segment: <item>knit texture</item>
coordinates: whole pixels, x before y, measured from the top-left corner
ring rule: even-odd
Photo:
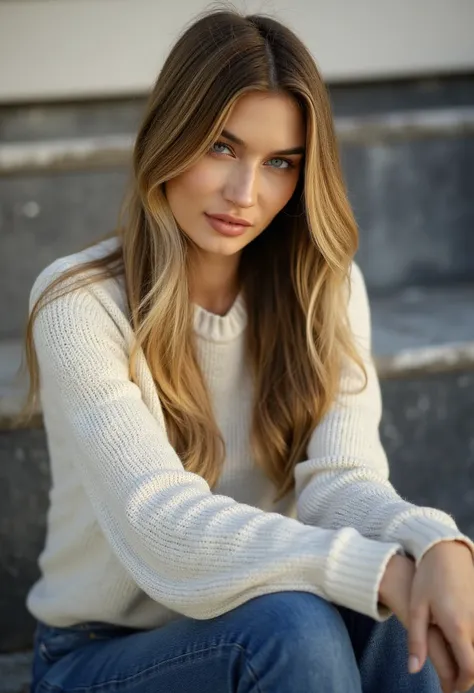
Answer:
[[[312,435],[305,460],[295,468],[295,491],[274,505],[275,487],[253,461],[249,441],[251,418],[252,384],[244,359],[244,339],[247,317],[245,302],[240,294],[226,316],[218,316],[194,305],[198,358],[211,395],[216,419],[226,445],[226,458],[219,484],[212,492],[203,477],[186,471],[167,438],[162,408],[144,354],[138,353],[136,384],[129,381],[129,352],[134,339],[122,281],[110,279],[88,285],[51,302],[39,314],[33,331],[40,369],[40,393],[51,463],[52,482],[45,548],[40,557],[41,576],[28,594],[28,608],[35,617],[53,626],[70,626],[83,621],[100,621],[140,628],[155,628],[183,615],[203,620],[217,616],[255,597],[283,590],[306,591],[381,620],[389,614],[377,604],[378,586],[389,558],[403,548],[418,561],[435,542],[458,538],[474,548],[448,515],[433,509],[415,507],[399,497],[388,481],[388,464],[377,433],[381,414],[380,388],[370,354],[370,315],[363,277],[355,263],[352,268],[349,310],[351,324],[369,373],[369,386],[361,394],[349,394],[361,382],[357,369],[347,364],[342,376],[340,397]],[[48,284],[68,268],[100,256],[118,246],[115,238],[72,256],[58,260],[41,273],[31,291],[30,308]]]

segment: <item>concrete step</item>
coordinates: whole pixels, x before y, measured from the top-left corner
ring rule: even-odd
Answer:
[[[463,530],[474,538],[474,431],[472,425],[474,410],[474,284],[440,289],[420,288],[372,299],[375,353],[382,384],[384,407],[381,435],[389,456],[393,483],[404,497],[417,503],[439,507],[453,514]],[[12,429],[12,423],[24,393],[25,382],[11,383],[21,358],[19,340],[4,341],[0,345],[0,487],[3,491],[0,517],[0,651],[13,651],[30,647],[34,623],[24,608],[25,593],[38,575],[37,557],[43,545],[49,485],[48,455],[40,411],[27,429]],[[21,507],[21,523],[17,517]]]
[[[472,367],[474,355],[474,283],[437,287],[409,287],[389,295],[371,295],[371,307],[373,327],[373,348],[377,358],[379,371],[383,378],[413,377],[417,373],[425,374],[432,371],[445,371]]]
[[[32,656],[32,652],[22,652],[18,653],[5,655],[0,655],[0,693],[28,693],[29,687]]]
[[[69,102],[56,102],[10,105],[0,104],[0,141],[7,142],[67,139],[80,134],[87,137],[119,134],[136,130],[146,104],[146,94],[142,97],[86,100]],[[345,117],[382,115],[425,110],[463,109],[474,105],[474,76],[470,74],[450,75],[446,78],[434,76],[417,80],[378,81],[363,83],[337,83],[328,85],[334,114],[338,118]]]

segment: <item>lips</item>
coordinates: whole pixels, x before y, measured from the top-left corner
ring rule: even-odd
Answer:
[[[250,222],[244,219],[230,215],[226,214],[208,214],[207,216],[232,224],[236,225],[251,226]]]
[[[247,222],[244,224],[225,220],[230,218],[226,215],[212,215],[205,214],[205,217],[212,228],[222,235],[229,237],[234,237],[239,236],[245,233],[251,225]]]

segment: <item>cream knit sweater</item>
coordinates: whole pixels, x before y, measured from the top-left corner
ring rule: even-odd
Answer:
[[[388,614],[377,606],[378,586],[389,558],[401,548],[418,560],[437,541],[463,537],[450,517],[437,510],[415,506],[399,498],[387,479],[389,467],[377,433],[381,412],[379,385],[370,356],[370,316],[364,281],[359,269],[353,264],[349,310],[352,326],[368,368],[369,386],[362,394],[341,397],[313,433],[305,460],[295,468],[295,492],[275,506],[272,501],[276,489],[253,462],[249,445],[252,387],[243,356],[246,309],[241,296],[223,318],[195,305],[195,330],[198,336],[198,357],[211,394],[217,421],[226,443],[227,456],[219,485],[213,492],[199,475],[187,472],[168,441],[159,400],[143,354],[139,357],[137,385],[128,378],[128,356],[133,337],[121,281],[109,280],[87,286],[51,303],[40,312],[33,332],[40,366],[42,405],[50,455],[52,477],[46,546],[40,558],[41,577],[30,591],[27,604],[33,616],[53,626],[67,626],[84,621],[102,621],[142,628],[155,628],[183,615],[203,620],[217,616],[257,596],[283,590],[307,591],[381,620]],[[55,262],[37,278],[31,293],[31,305],[47,285],[65,269],[116,248],[116,238]],[[349,365],[343,376],[342,388],[353,385],[359,376]]]

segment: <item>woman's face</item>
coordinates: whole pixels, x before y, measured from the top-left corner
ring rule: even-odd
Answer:
[[[235,105],[218,140],[196,164],[166,184],[166,196],[179,227],[206,254],[229,256],[239,254],[242,249],[261,233],[290,199],[296,187],[302,164],[305,142],[305,129],[303,115],[293,99],[285,94],[264,94],[255,92],[241,97]],[[215,219],[215,215],[231,215],[249,224],[230,225]]]

